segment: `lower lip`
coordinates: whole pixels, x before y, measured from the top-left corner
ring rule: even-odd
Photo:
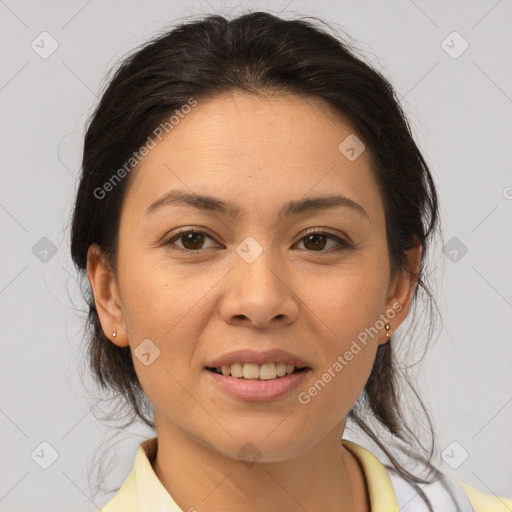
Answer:
[[[235,397],[243,400],[256,402],[274,400],[284,396],[300,385],[310,371],[310,368],[294,374],[290,374],[285,376],[270,380],[257,380],[239,379],[219,374],[205,369],[204,371],[213,378],[215,382],[225,391]]]

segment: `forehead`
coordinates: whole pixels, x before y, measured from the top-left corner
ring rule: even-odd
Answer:
[[[282,203],[284,194],[290,198],[299,198],[306,195],[332,192],[334,188],[357,201],[380,202],[368,151],[363,151],[357,159],[350,161],[338,148],[345,139],[355,135],[351,126],[320,99],[299,97],[295,95],[259,97],[242,93],[232,92],[203,100],[199,99],[196,106],[190,110],[149,153],[132,173],[130,186],[125,200],[146,207],[166,191],[178,187],[186,191],[232,197],[249,208],[274,201]]]
[[[193,150],[195,158],[200,158],[205,152],[230,159],[248,156],[246,151],[253,151],[263,147],[276,149],[279,145],[279,154],[293,151],[299,149],[302,154],[317,154],[315,146],[334,146],[335,150],[343,137],[353,132],[348,123],[327,104],[319,98],[307,98],[295,95],[256,96],[233,91],[215,97],[198,100],[198,104],[187,114],[182,117],[165,138],[166,142],[180,152]],[[259,152],[250,156],[257,156],[259,160],[272,159],[272,155]],[[159,144],[160,151],[153,151],[153,157],[165,152],[164,144]]]

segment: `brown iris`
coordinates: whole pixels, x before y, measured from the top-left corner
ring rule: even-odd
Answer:
[[[303,239],[304,241],[304,246],[308,249],[322,249],[325,247],[327,238],[325,235],[321,234],[312,234],[307,236]],[[313,241],[313,242],[308,248],[308,244]],[[317,239],[322,239],[319,243]],[[315,244],[314,240],[317,240]]]
[[[183,245],[186,249],[193,250],[200,249],[204,242],[204,234],[198,233],[189,233],[181,235]]]

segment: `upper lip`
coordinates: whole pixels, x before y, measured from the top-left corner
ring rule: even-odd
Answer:
[[[299,356],[280,349],[275,349],[259,352],[248,349],[244,350],[238,350],[223,355],[207,364],[207,368],[219,368],[223,366],[229,366],[235,363],[254,363],[260,365],[272,362],[290,364],[298,368],[303,368],[308,366]]]

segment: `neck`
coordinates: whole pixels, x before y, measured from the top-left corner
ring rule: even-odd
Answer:
[[[342,430],[336,429],[314,447],[282,461],[272,462],[246,462],[224,455],[217,450],[183,434],[179,430],[168,428],[158,428],[158,450],[152,465],[158,478],[183,511],[203,510],[229,512],[242,510],[252,512],[264,510],[270,512],[284,512],[302,510],[321,510],[325,512],[370,512],[370,507],[365,479],[359,464],[351,452],[341,445]],[[248,444],[245,451],[251,452]]]

